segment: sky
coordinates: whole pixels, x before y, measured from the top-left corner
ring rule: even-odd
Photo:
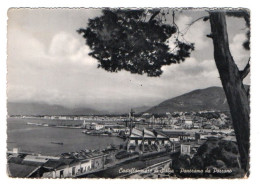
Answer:
[[[32,102],[62,105],[70,108],[81,107],[85,107],[116,112],[142,106],[150,106],[155,105],[165,100],[185,93],[197,89],[201,89],[213,86],[221,86],[219,77],[213,56],[213,49],[212,40],[205,36],[210,33],[210,27],[208,22],[199,21],[193,24],[184,36],[187,41],[195,43],[195,49],[190,58],[186,59],[184,63],[167,66],[162,67],[163,73],[160,77],[152,78],[145,75],[138,75],[123,71],[116,73],[111,73],[97,67],[97,60],[89,56],[90,49],[85,44],[83,37],[78,34],[76,30],[87,26],[88,19],[101,15],[100,9],[70,9],[66,8],[56,9],[30,9],[21,8],[8,10],[8,44],[7,49],[8,59],[7,66],[8,70],[7,79],[8,83],[7,94],[9,102]],[[246,31],[244,20],[239,18],[227,17],[227,22],[230,45],[231,52],[236,63],[240,69],[243,69],[248,60],[250,52],[243,49],[242,44],[246,39],[245,35]],[[181,11],[176,14],[176,22],[181,31],[185,31],[189,23],[201,16],[206,15],[206,11]],[[250,84],[250,74],[244,81],[245,84]]]

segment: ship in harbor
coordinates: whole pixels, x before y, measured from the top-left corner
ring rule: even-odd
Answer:
[[[50,142],[53,144],[63,145],[63,142]]]
[[[27,122],[27,125],[31,125],[40,126],[48,127],[49,125],[46,123],[39,123]]]
[[[83,131],[81,132],[88,135],[97,136],[112,136],[112,133],[104,130],[93,130],[89,131]]]

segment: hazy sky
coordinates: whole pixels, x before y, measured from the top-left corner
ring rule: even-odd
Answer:
[[[155,78],[148,77],[144,75],[137,75],[124,71],[117,73],[111,73],[97,67],[97,61],[87,55],[90,51],[83,38],[75,31],[81,27],[85,27],[89,18],[92,18],[101,14],[100,10],[96,9],[11,9],[8,13],[8,91],[8,101],[24,102],[28,101],[33,102],[42,102],[50,104],[58,104],[70,107],[89,107],[97,109],[118,111],[128,109],[133,107],[156,104],[166,99],[171,98],[195,89],[204,88],[212,86],[221,86],[218,73],[213,58],[213,51],[212,40],[205,36],[210,33],[209,22],[197,21],[188,31],[185,36],[185,39],[190,42],[195,42],[195,50],[190,58],[181,64],[166,66],[162,67],[164,72],[161,77]],[[230,46],[232,54],[239,68],[243,68],[247,62],[250,53],[242,48],[242,44],[246,39],[245,34],[246,30],[244,20],[236,18],[227,18]],[[199,11],[196,12],[187,11],[176,14],[176,22],[183,31],[189,22],[207,13]],[[243,81],[249,85],[249,76]]]

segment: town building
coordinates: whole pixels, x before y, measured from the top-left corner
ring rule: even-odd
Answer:
[[[104,168],[105,160],[105,155],[101,155],[90,158],[82,160],[66,159],[61,159],[56,161],[52,160],[49,161],[42,166],[50,171],[43,174],[44,179],[45,178],[67,178],[76,177],[85,174],[94,172],[100,170]]]
[[[103,129],[105,125],[104,124],[100,124],[92,122],[93,123],[85,124],[86,129],[91,130],[98,130]]]
[[[190,155],[191,149],[191,148],[190,144],[181,144],[181,151],[180,149],[181,155]]]
[[[133,128],[130,132],[127,143],[127,151],[132,150],[141,152],[156,151],[160,150],[161,146],[163,146],[167,145],[171,146],[172,144],[168,137],[165,135],[157,131],[152,131],[145,128],[142,129],[142,130],[135,128]]]

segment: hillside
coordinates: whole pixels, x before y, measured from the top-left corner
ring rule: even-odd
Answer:
[[[225,95],[224,91],[222,87],[210,87],[208,88],[195,90],[177,97],[172,98],[165,101],[147,110],[148,113],[155,113],[160,114],[168,112],[184,111],[191,111],[212,110],[219,110],[224,111],[229,110],[228,104]]]
[[[153,106],[140,106],[142,107],[137,107],[133,108],[134,112],[137,114],[142,113],[146,111],[152,107]]]

